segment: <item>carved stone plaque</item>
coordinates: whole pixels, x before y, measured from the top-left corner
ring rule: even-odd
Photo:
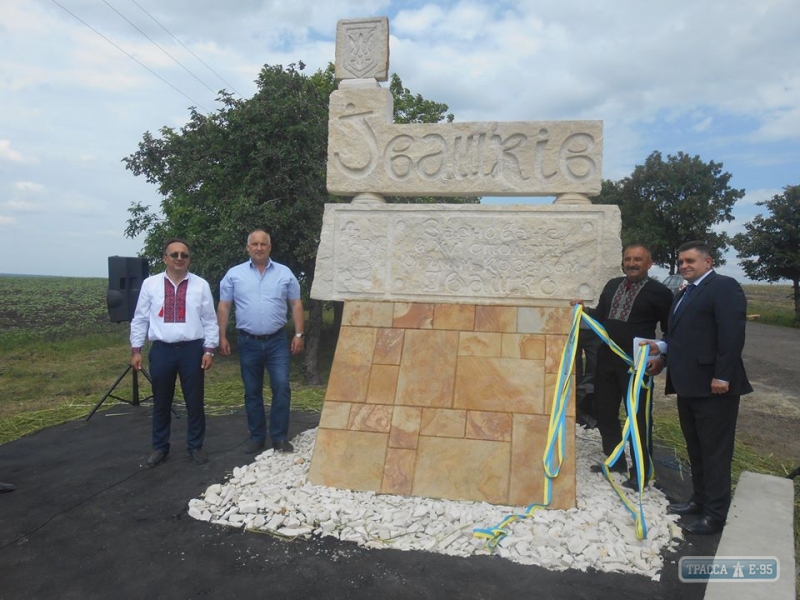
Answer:
[[[516,305],[551,303],[560,306],[574,297],[594,303],[606,281],[619,274],[621,255],[620,232],[621,223],[618,207],[607,205],[562,206],[510,205],[357,205],[327,204],[325,212],[312,292],[312,298],[330,300],[367,299],[442,302],[502,303]]]
[[[568,193],[580,193],[592,196],[600,193],[602,178],[603,121],[542,121],[427,124],[392,124],[392,95],[384,88],[369,89],[340,89],[333,93],[330,101],[327,188],[334,195],[354,195],[366,192],[398,196],[476,196],[489,195],[512,196],[547,196]]]
[[[337,24],[335,59],[335,76],[337,80],[373,78],[379,81],[387,81],[388,77],[389,53],[389,26],[387,17],[366,19],[340,20]]]

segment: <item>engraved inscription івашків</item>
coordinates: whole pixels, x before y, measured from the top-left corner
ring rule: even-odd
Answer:
[[[328,174],[328,188],[331,193],[350,195],[366,192],[400,195],[545,195],[573,192],[595,195],[600,192],[602,167],[602,121],[499,122],[395,125],[386,120],[386,105],[391,101],[382,90],[337,90],[331,98]]]

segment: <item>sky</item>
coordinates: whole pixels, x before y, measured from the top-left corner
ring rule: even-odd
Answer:
[[[223,88],[245,99],[254,95],[261,66],[304,62],[309,75],[334,60],[337,20],[387,15],[390,29],[390,72],[397,73],[411,92],[447,105],[458,121],[604,120],[603,179],[622,180],[657,149],[665,157],[682,152],[721,164],[732,177],[730,186],[747,192],[734,208],[735,220],[719,228],[733,235],[764,208],[756,205],[800,181],[800,4],[795,0],[617,0],[610,2],[583,0],[457,1],[305,0],[0,0],[0,273],[108,277],[108,256],[136,256],[144,240],[125,236],[129,205],[134,202],[159,206],[157,188],[126,170],[121,159],[135,152],[146,131],[156,135],[163,126],[179,128],[188,121],[190,105],[207,114],[220,108],[216,93]],[[745,279],[733,251],[720,272]],[[550,198],[484,200],[485,202],[550,203]]]

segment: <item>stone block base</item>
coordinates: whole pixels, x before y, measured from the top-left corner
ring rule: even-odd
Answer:
[[[544,478],[542,459],[547,436],[553,393],[561,356],[571,322],[571,308],[351,301],[345,304],[343,320],[326,395],[309,476],[311,484],[385,493],[518,505],[543,502]],[[574,397],[569,404],[565,456],[559,477],[554,481],[551,508],[567,509],[575,506]]]

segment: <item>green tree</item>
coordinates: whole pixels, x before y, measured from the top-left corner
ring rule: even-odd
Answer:
[[[729,185],[731,174],[722,171],[723,164],[711,161],[705,164],[698,156],[691,157],[682,152],[663,160],[660,152],[654,151],[642,165],[636,166],[631,176],[618,182],[603,181],[601,195],[594,202],[620,205],[622,220],[622,244],[645,243],[651,251],[655,264],[669,269],[669,274],[675,274],[677,266],[677,248],[684,242],[698,239],[706,241],[715,250],[715,262],[724,264],[723,253],[730,242],[729,236],[723,232],[712,231],[713,225],[734,220],[731,211],[736,201],[744,196],[744,190],[732,189]]]
[[[394,103],[394,122],[399,124],[420,123],[437,123],[445,120],[449,123],[454,122],[454,115],[448,112],[448,105],[424,99],[420,94],[413,95],[410,90],[404,87],[402,81],[395,72],[390,77],[389,89],[393,95]]]
[[[771,282],[787,279],[792,281],[795,319],[800,324],[800,185],[784,187],[784,192],[758,204],[767,208],[769,215],[758,215],[744,225],[745,233],[736,234],[733,239],[733,244],[745,273],[750,279]]]
[[[130,205],[126,235],[132,238],[144,233],[143,256],[150,258],[154,270],[160,269],[161,245],[168,237],[183,237],[190,243],[193,253],[192,270],[205,277],[216,291],[219,281],[229,267],[246,259],[245,234],[257,227],[266,228],[272,236],[274,260],[287,265],[297,274],[306,295],[311,288],[325,202],[346,201],[329,195],[326,188],[328,98],[335,85],[333,66],[306,77],[303,62],[286,67],[265,65],[256,80],[258,90],[251,99],[237,99],[223,91],[219,97],[221,108],[206,116],[191,108],[188,123],[178,130],[168,127],[161,128],[159,137],[146,132],[135,153],[123,159],[127,169],[157,186],[162,197],[159,213],[140,203]],[[322,302],[307,301],[309,313],[304,369],[306,380],[313,385],[321,382],[318,366],[319,337],[322,323]],[[444,118],[448,107],[410,94],[395,74],[391,83],[402,93],[398,104],[403,119],[431,119],[433,123]]]

